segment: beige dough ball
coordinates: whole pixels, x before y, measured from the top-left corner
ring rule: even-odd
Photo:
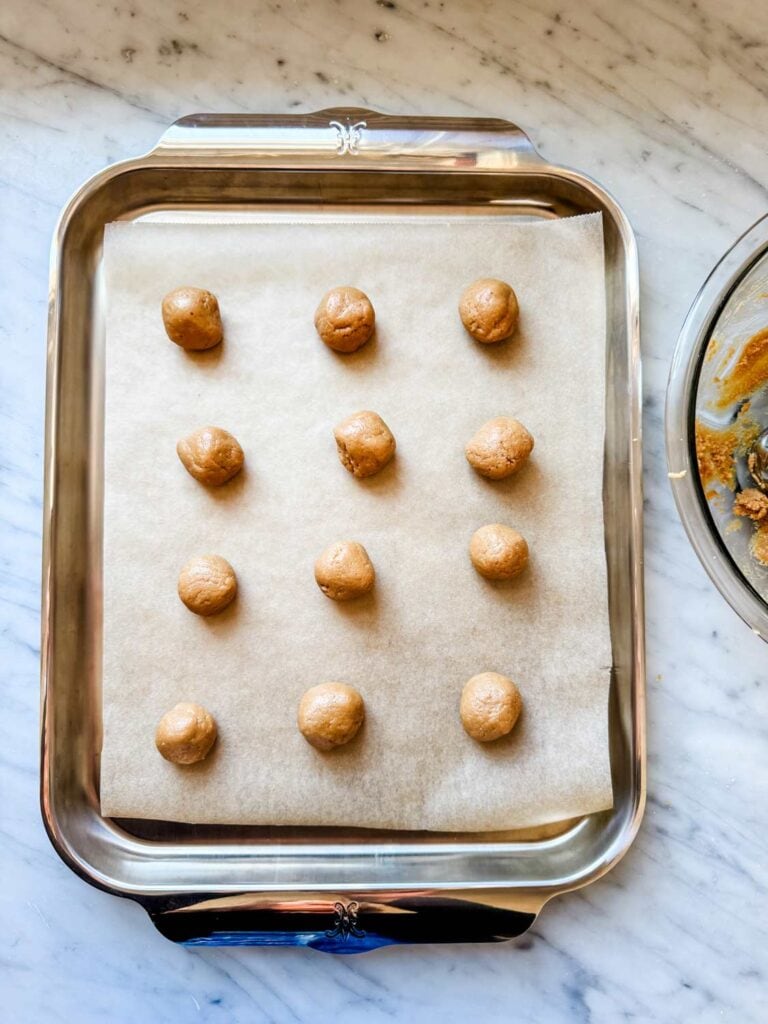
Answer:
[[[162,717],[156,729],[155,740],[157,749],[165,759],[174,763],[186,765],[201,761],[208,755],[217,737],[217,726],[211,714],[203,707],[194,703],[181,702],[175,706]]]
[[[522,708],[521,696],[514,682],[504,676],[494,672],[485,672],[472,677],[464,686],[460,702],[460,715],[464,729],[474,739],[481,742],[490,742],[505,736],[512,730],[518,719]]]
[[[186,350],[203,350],[211,348],[220,343],[223,337],[222,326],[217,297],[207,290],[191,287],[181,287],[167,294],[162,301],[162,316],[167,336],[175,343]]]
[[[519,310],[517,298],[512,288],[504,282],[496,279],[487,278],[478,280],[466,288],[461,297],[459,304],[459,313],[464,326],[474,339],[482,343],[493,343],[506,339],[514,333],[518,324]]]
[[[356,541],[339,541],[326,548],[316,561],[314,571],[317,584],[326,596],[337,601],[345,601],[359,597],[367,593],[372,589],[375,579],[375,571],[365,548]]]
[[[514,473],[524,464],[534,447],[534,438],[519,421],[506,417],[498,417],[488,421],[480,428],[466,445],[465,452],[467,460],[478,473],[490,479],[501,479]]]
[[[490,580],[508,580],[520,574],[528,563],[528,545],[522,535],[510,527],[500,524],[490,524],[480,528],[473,534],[469,547],[470,557],[475,568],[481,575]]]
[[[366,294],[358,289],[350,286],[333,288],[323,296],[316,311],[314,321],[319,336],[328,347],[340,353],[350,353],[355,351],[367,342],[374,332],[375,320],[374,308]]]
[[[379,472],[393,457],[396,447],[395,439],[385,422],[376,412],[362,411],[352,415],[336,426],[334,433],[340,461],[348,471],[358,478],[369,477]]]
[[[194,432],[177,443],[177,454],[188,472],[198,481],[209,486],[219,486],[230,480],[241,470],[244,460],[243,450],[233,435],[219,427],[208,426]]]
[[[178,584],[179,597],[189,610],[201,616],[210,616],[222,611],[233,601],[237,592],[237,578],[232,566],[222,557],[215,555],[205,555],[196,557],[186,564],[179,575]]]
[[[299,729],[307,741],[318,749],[325,751],[347,743],[354,738],[363,722],[365,713],[364,701],[357,690],[347,684],[336,682],[330,682],[317,685],[306,691],[299,704],[297,720]]]

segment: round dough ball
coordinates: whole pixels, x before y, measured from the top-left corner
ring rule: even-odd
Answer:
[[[379,472],[393,457],[396,447],[395,439],[385,422],[377,413],[369,411],[361,411],[350,416],[335,427],[334,432],[339,458],[343,466],[356,477],[361,478],[369,477]]]
[[[347,743],[354,738],[363,722],[365,714],[364,702],[358,691],[347,684],[336,682],[330,682],[317,685],[306,691],[299,704],[297,720],[299,729],[307,741],[319,750],[325,751]]]
[[[205,708],[195,703],[182,702],[175,706],[162,717],[156,729],[155,738],[156,747],[162,756],[167,760],[177,764],[187,765],[201,761],[208,755],[217,737],[217,728],[215,720]]]
[[[367,593],[372,589],[375,579],[375,571],[365,548],[356,541],[339,541],[326,548],[316,561],[314,569],[316,582],[324,594],[332,600],[345,601],[359,597]]]
[[[359,289],[349,286],[342,286],[330,290],[322,298],[315,314],[314,323],[320,337],[327,346],[340,353],[351,353],[363,346],[370,338],[374,332],[375,320],[374,308],[366,294]]]
[[[480,428],[466,445],[465,454],[468,461],[477,472],[490,479],[501,479],[515,473],[524,464],[534,447],[534,438],[519,421],[506,417],[498,417],[488,421]]]
[[[230,480],[241,470],[244,460],[243,449],[233,435],[219,427],[209,426],[199,429],[177,443],[177,454],[188,472],[198,481],[209,486],[219,486]]]
[[[522,707],[521,696],[514,682],[504,676],[494,672],[486,672],[474,676],[464,686],[460,702],[460,715],[464,729],[474,739],[481,742],[492,742],[510,733],[519,718]]]
[[[189,610],[201,616],[210,616],[222,611],[233,601],[237,592],[237,578],[232,566],[223,558],[217,555],[205,555],[196,557],[186,564],[179,575],[178,590],[179,597]]]
[[[500,524],[490,524],[480,528],[473,534],[469,548],[470,556],[475,569],[488,580],[507,580],[519,575],[527,565],[529,553],[527,543],[522,535],[510,527]]]
[[[476,341],[483,343],[494,343],[505,339],[512,335],[516,329],[519,317],[519,306],[514,290],[506,283],[497,279],[485,278],[476,281],[465,289],[459,303],[459,312],[463,325]]]
[[[207,290],[191,287],[181,287],[167,294],[162,301],[162,316],[166,332],[171,341],[188,350],[205,350],[213,347],[221,342],[223,335],[219,306],[216,296]]]

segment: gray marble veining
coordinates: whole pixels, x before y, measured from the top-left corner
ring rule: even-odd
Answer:
[[[359,1021],[420,1020],[467,1021],[764,1021],[768,993],[766,837],[768,755],[765,678],[768,652],[717,596],[690,549],[674,512],[663,453],[663,401],[668,366],[678,328],[703,276],[733,239],[764,213],[768,199],[768,13],[760,4],[711,0],[474,0],[395,0],[245,3],[42,0],[7,0],[0,10],[0,417],[0,535],[3,678],[0,755],[0,919],[3,923],[0,974],[8,1018],[20,1021]],[[333,958],[295,950],[185,952],[157,936],[139,908],[90,889],[57,861],[37,814],[38,624],[46,287],[49,242],[58,210],[76,185],[106,163],[147,150],[171,119],[195,111],[302,111],[342,103],[400,112],[482,114],[517,119],[548,158],[588,171],[616,195],[635,225],[641,252],[645,386],[646,546],[649,683],[649,805],[642,831],[631,852],[607,879],[548,907],[534,930],[519,943],[500,947],[394,948],[363,958]]]

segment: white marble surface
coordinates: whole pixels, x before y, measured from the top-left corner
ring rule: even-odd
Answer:
[[[730,242],[767,209],[768,13],[760,3],[696,0],[533,0],[501,3],[424,0],[277,2],[6,0],[0,8],[0,244],[2,613],[0,959],[0,987],[8,1020],[41,1022],[406,1020],[481,1021],[765,1021],[767,997],[766,793],[766,647],[741,624],[712,588],[683,537],[667,483],[661,433],[665,379],[678,327],[704,275]],[[85,886],[58,861],[44,834],[37,810],[38,624],[46,279],[50,235],[60,206],[81,180],[110,161],[145,151],[174,117],[193,111],[302,111],[336,103],[366,105],[392,111],[496,115],[519,120],[548,158],[584,169],[603,182],[626,208],[638,234],[642,262],[645,389],[650,792],[645,824],[630,854],[606,880],[552,904],[523,942],[496,947],[394,948],[355,959],[293,950],[187,952],[158,937],[139,908]]]

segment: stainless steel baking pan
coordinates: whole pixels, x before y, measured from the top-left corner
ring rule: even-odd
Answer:
[[[83,186],[63,211],[53,244],[50,296],[43,574],[41,796],[44,822],[56,849],[70,867],[95,886],[141,902],[163,934],[177,941],[199,944],[298,944],[348,953],[396,942],[495,941],[523,933],[550,897],[590,883],[608,871],[630,846],[643,812],[645,784],[640,371],[636,248],[628,221],[614,200],[585,175],[543,162],[522,130],[503,120],[393,117],[358,109],[335,109],[293,117],[203,115],[184,118],[171,127],[151,154],[107,168]],[[557,218],[598,211],[603,214],[606,258],[607,356],[604,500],[613,660],[609,715],[615,804],[612,810],[536,832],[474,835],[362,831],[353,829],[208,827],[104,819],[99,810],[103,388],[103,297],[101,273],[103,225],[111,221],[175,213],[187,219],[209,215],[311,211],[336,217],[345,210],[372,216],[406,210],[421,216],[450,213]]]

